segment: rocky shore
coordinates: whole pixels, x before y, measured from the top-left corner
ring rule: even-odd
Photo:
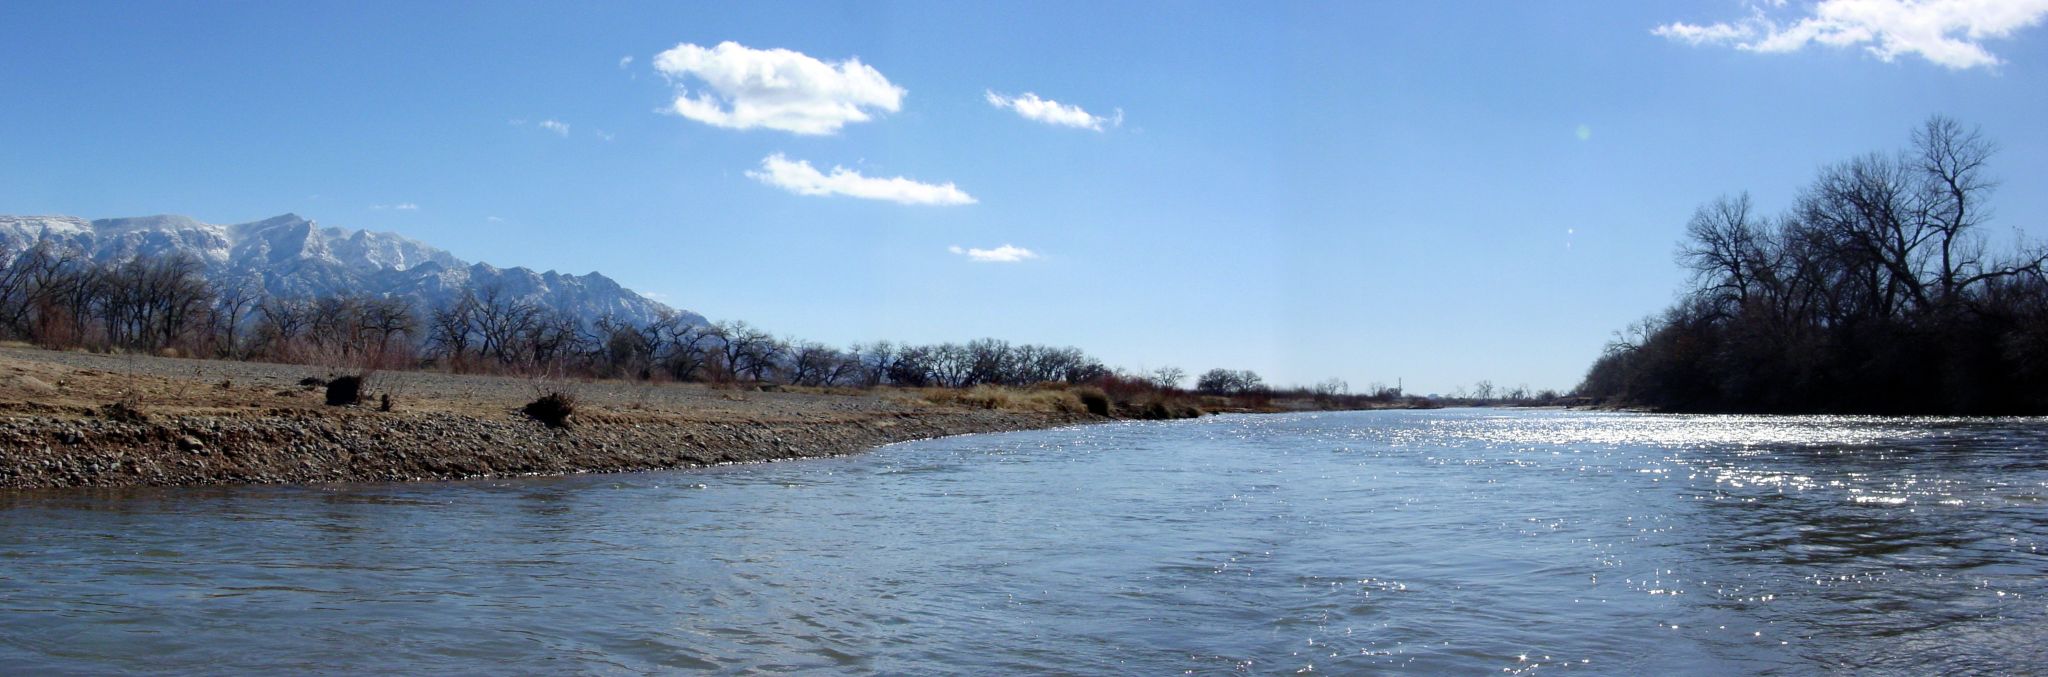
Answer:
[[[633,471],[838,455],[901,441],[960,434],[1050,427],[1104,420],[1084,413],[994,410],[945,406],[884,394],[723,391],[696,385],[538,384],[523,379],[415,373],[385,375],[375,384],[396,395],[392,412],[364,406],[327,407],[307,383],[320,377],[318,367],[92,355],[0,348],[0,488],[440,480],[483,477]],[[581,403],[568,428],[549,427],[518,413],[536,390],[553,387],[579,389]]]

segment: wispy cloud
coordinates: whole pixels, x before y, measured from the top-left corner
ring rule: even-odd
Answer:
[[[820,172],[807,161],[793,161],[778,153],[763,159],[760,169],[746,171],[747,176],[763,183],[801,195],[822,196],[840,195],[864,199],[880,200],[912,205],[957,205],[974,204],[977,200],[950,182],[942,184],[923,183],[902,177],[884,178],[867,177],[854,170],[836,166],[828,173]]]
[[[553,132],[560,136],[567,137],[570,132],[570,125],[553,119],[548,119],[540,122],[538,126],[543,129]]]
[[[501,223],[505,220],[503,218],[496,216],[487,216],[486,218],[487,222],[496,223]]]
[[[947,248],[952,254],[965,256],[974,262],[1005,263],[1016,263],[1038,258],[1040,256],[1031,250],[1007,244],[992,249],[964,248],[956,245]]]
[[[1053,100],[1041,98],[1034,93],[1026,92],[1013,98],[987,89],[984,99],[993,106],[1011,110],[1027,119],[1053,125],[1087,129],[1099,132],[1104,130],[1105,126],[1121,126],[1123,119],[1122,109],[1117,109],[1112,117],[1097,116],[1076,105],[1062,104]]]
[[[1752,4],[1750,16],[1736,21],[1699,24],[1676,22],[1654,27],[1652,34],[1695,46],[1715,45],[1762,53],[1790,53],[1814,44],[1838,48],[1859,46],[1887,63],[1903,55],[1914,55],[1950,69],[1991,68],[2004,62],[1982,45],[1987,40],[2008,38],[2020,30],[2040,24],[2048,14],[2048,0],[1823,0],[1800,7],[1792,17],[1775,16],[1785,3],[1777,1],[1770,10]]]
[[[617,63],[620,69],[626,69],[634,62],[635,57],[631,55],[627,55],[620,58]]]
[[[404,202],[390,205],[382,204],[376,204],[369,206],[373,210],[379,210],[416,211],[420,208],[417,204],[410,202]]]
[[[728,41],[711,48],[685,43],[657,55],[653,66],[676,86],[670,111],[680,116],[719,127],[735,129],[767,128],[806,135],[836,134],[845,124],[869,121],[875,112],[897,112],[907,91],[889,82],[880,72],[854,58],[829,63],[789,49],[753,49]],[[685,85],[693,81],[700,84],[694,93]]]

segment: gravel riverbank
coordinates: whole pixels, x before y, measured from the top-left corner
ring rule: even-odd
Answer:
[[[1106,420],[1084,414],[959,408],[883,393],[809,393],[720,390],[693,384],[537,383],[526,379],[413,372],[380,374],[371,379],[372,391],[393,393],[393,412],[365,406],[327,407],[318,388],[300,382],[330,375],[320,367],[54,352],[26,348],[0,348],[0,488],[400,481],[646,470],[847,454],[894,442],[958,434],[1050,427]],[[568,428],[551,428],[522,415],[518,409],[548,388],[572,390],[580,404]]]

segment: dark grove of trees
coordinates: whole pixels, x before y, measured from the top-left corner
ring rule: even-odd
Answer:
[[[824,387],[904,386],[966,388],[981,385],[1022,386],[1048,382],[1076,384],[1100,381],[1115,372],[1079,349],[1012,343],[995,339],[925,345],[873,342],[841,349],[809,341],[778,337],[741,321],[697,325],[668,314],[642,324],[605,317],[588,322],[491,288],[464,294],[441,307],[421,308],[412,298],[350,295],[295,299],[253,295],[246,285],[215,285],[204,278],[202,264],[186,257],[136,258],[117,264],[99,263],[44,242],[20,252],[0,251],[0,336],[56,349],[116,350],[226,359],[253,359],[364,369],[442,368],[459,372],[711,382],[752,382]]]
[[[2000,414],[2048,414],[2048,253],[2036,245],[1994,246],[1984,230],[1990,213],[1987,200],[1996,184],[1985,172],[1995,147],[1977,131],[1937,116],[1917,130],[1905,152],[1866,155],[1824,168],[1784,215],[1763,217],[1746,195],[1717,199],[1695,213],[1678,257],[1694,274],[1692,287],[1675,306],[1620,333],[1580,385],[1578,395],[1673,411]]]
[[[424,307],[411,297],[342,295],[314,298],[283,298],[259,294],[257,284],[209,282],[203,263],[187,257],[135,258],[119,263],[100,262],[43,241],[21,251],[0,250],[0,339],[24,340],[50,349],[130,352],[321,365],[343,371],[435,368],[468,373],[719,383],[769,383],[816,387],[924,387],[1029,386],[1047,383],[1095,386],[1131,400],[1179,394],[1184,371],[1168,367],[1144,375],[1118,372],[1077,348],[1012,343],[996,339],[934,344],[861,343],[843,349],[794,338],[780,338],[744,322],[692,323],[670,313],[639,324],[608,316],[587,321],[491,287],[465,293],[437,307]],[[1203,394],[1263,400],[1276,394],[1253,372],[1218,369],[1198,380]],[[1343,394],[1331,382],[1313,393],[1321,400]]]
[[[879,341],[840,348],[768,332],[742,321],[701,323],[671,312],[638,322],[617,317],[580,318],[495,286],[469,290],[437,305],[406,296],[344,294],[310,298],[266,295],[258,279],[209,280],[205,262],[185,256],[101,261],[48,240],[12,252],[0,242],[0,340],[26,341],[48,349],[114,352],[314,365],[361,382],[371,371],[427,369],[548,379],[593,378],[651,382],[693,382],[751,387],[868,388],[884,387],[952,389],[924,394],[930,400],[993,407],[1007,396],[981,391],[983,387],[1067,390],[1089,411],[1130,418],[1186,418],[1209,412],[1436,406],[1378,383],[1358,394],[1339,378],[1304,387],[1274,388],[1250,370],[1214,369],[1194,378],[1195,390],[1182,389],[1190,374],[1173,366],[1140,373],[1111,368],[1078,348],[1013,343],[998,339],[925,344]]]

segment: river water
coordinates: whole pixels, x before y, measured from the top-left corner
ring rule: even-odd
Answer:
[[[2030,672],[2048,670],[2048,426],[2040,420],[1660,416],[1546,411],[1454,410],[1218,417],[1169,423],[1127,423],[914,442],[846,458],[672,472],[451,483],[0,494],[0,666],[9,673],[340,671],[344,672],[637,673],[680,670],[917,674],[1391,672],[1649,674]]]

